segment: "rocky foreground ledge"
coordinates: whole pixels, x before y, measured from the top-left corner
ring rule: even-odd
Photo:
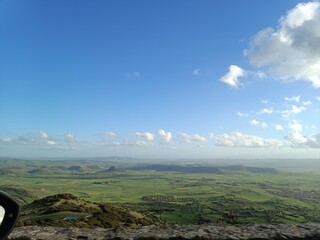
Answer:
[[[300,240],[304,239],[313,240],[320,240],[320,224],[309,224],[287,225],[283,224],[277,225],[264,225],[253,224],[249,225],[188,225],[184,226],[178,225],[146,226],[135,229],[129,229],[120,227],[107,229],[100,228],[92,229],[68,228],[31,226],[25,227],[16,227],[7,239],[12,240],[45,240],[49,239],[60,240],[98,240],[102,239],[125,240],[152,239],[157,240],[164,239],[168,239],[172,240],[177,239],[181,240],[188,239],[198,240],[203,239],[247,239],[256,240],[273,239]]]

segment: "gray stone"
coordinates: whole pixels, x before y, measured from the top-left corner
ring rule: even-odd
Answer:
[[[223,240],[221,239],[230,240],[265,240],[270,239],[285,240],[301,240],[305,239],[312,240],[320,240],[320,224],[309,224],[287,225],[283,224],[275,225],[267,225],[252,224],[248,225],[165,225],[158,226],[152,225],[134,229],[121,227],[122,228],[111,228],[107,229],[99,228],[94,229],[76,228],[43,227],[35,226],[19,227],[15,228],[8,238],[8,240],[47,240],[51,239],[58,240],[102,240],[106,239],[119,240],[141,240],[145,239],[154,240]]]

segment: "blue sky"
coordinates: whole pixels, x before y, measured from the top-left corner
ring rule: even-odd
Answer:
[[[199,158],[242,157],[258,158],[277,157],[319,157],[320,153],[320,31],[320,2],[284,0],[252,1],[248,0],[234,1],[61,1],[31,1],[1,0],[0,8],[0,156],[24,157],[109,156],[113,155],[151,158]]]

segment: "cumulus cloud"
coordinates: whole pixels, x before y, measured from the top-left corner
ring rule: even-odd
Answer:
[[[46,132],[42,131],[41,130],[39,134],[40,142],[38,143],[45,143],[49,145],[55,145],[57,144],[56,141],[52,140]],[[36,142],[37,142],[36,138],[35,141]]]
[[[0,143],[7,143],[21,145],[36,145],[40,146],[47,145],[56,145],[57,143],[56,141],[49,137],[49,136],[46,132],[42,131],[40,131],[39,134],[30,134],[19,136],[15,138],[8,137],[0,138]]]
[[[274,124],[273,127],[276,129],[274,130],[282,131],[284,129],[282,125],[278,124]]]
[[[293,131],[285,137],[286,140],[290,142],[293,147],[303,147],[316,148],[320,148],[320,134],[314,135],[310,137],[306,136],[302,134],[303,129],[303,125],[295,121],[290,123],[289,124],[289,128]],[[317,130],[315,126],[313,125],[311,126],[314,126],[313,130]]]
[[[307,143],[308,139],[304,136],[300,133],[302,132],[294,131],[293,132],[286,136],[285,139],[291,142],[294,146],[299,146],[297,145],[303,146],[303,144]]]
[[[302,133],[298,132],[293,132],[291,133],[285,137],[286,140],[290,142],[292,147],[299,147],[316,148],[320,148],[320,134],[314,135],[310,137],[302,135]]]
[[[167,131],[167,132],[161,129],[161,130],[158,131],[159,136],[165,141],[168,142],[170,142],[172,138],[172,136],[171,132]]]
[[[291,112],[294,114],[302,113],[301,112],[306,110],[306,108],[302,106],[303,107],[298,107],[294,105],[291,106]]]
[[[270,74],[282,80],[303,80],[311,83],[316,88],[320,88],[320,47],[319,43],[320,39],[320,2],[316,2],[300,3],[279,20],[279,26],[275,29],[269,27],[257,33],[244,53],[249,59],[252,65],[265,70]]]
[[[267,128],[268,126],[268,124],[262,121],[262,122],[255,119],[252,119],[250,122],[251,125],[254,126],[262,128]]]
[[[289,123],[289,128],[294,132],[302,132],[303,128],[303,125],[299,123],[295,122],[291,122],[293,123]]]
[[[270,138],[267,139],[252,135],[248,135],[238,132],[233,132],[235,133],[217,135],[215,144],[216,146],[235,147],[279,147],[283,146],[283,144],[281,140]]]
[[[74,134],[70,133],[66,134],[65,133],[64,140],[65,142],[69,143],[73,143],[77,142],[77,140]]]
[[[220,78],[220,81],[228,85],[233,88],[237,88],[242,85],[241,84],[238,79],[244,76],[245,76],[246,72],[245,70],[235,65],[230,65],[229,68],[229,72],[225,74],[225,75]]]
[[[301,112],[306,110],[307,108],[303,106],[299,107],[295,105],[291,105],[291,109],[287,109],[281,112],[281,114],[284,118],[288,118],[297,114],[301,113]]]
[[[145,139],[149,141],[153,141],[154,137],[154,134],[153,134],[149,132],[136,132],[135,135],[141,138]]]
[[[200,68],[197,68],[193,70],[193,75],[198,76],[200,75],[200,70],[201,72]]]
[[[204,143],[208,140],[205,137],[197,134],[193,135],[189,135],[185,133],[181,133],[180,135],[179,133],[179,137],[183,140],[182,141],[189,143],[196,142],[200,142]]]

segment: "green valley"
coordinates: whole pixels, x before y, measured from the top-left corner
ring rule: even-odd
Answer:
[[[235,164],[208,163],[198,164],[182,162],[178,163],[128,161],[114,158],[106,159],[29,160],[6,159],[2,158],[0,162],[0,189],[12,195],[23,205],[20,224],[42,223],[38,219],[45,219],[46,214],[54,217],[56,225],[66,225],[62,220],[69,216],[86,216],[92,214],[94,210],[106,204],[117,210],[135,215],[140,214],[146,221],[136,221],[136,225],[142,224],[159,223],[195,224],[225,222],[238,224],[251,223],[287,223],[320,222],[320,191],[318,187],[320,183],[319,172],[314,170],[289,169]],[[62,196],[72,196],[77,200],[70,204],[58,205],[68,207],[49,212],[51,204],[41,205],[41,199],[58,194]],[[124,220],[119,219],[113,226]],[[44,206],[48,206],[48,211],[44,211]],[[72,219],[68,224],[72,224]]]

